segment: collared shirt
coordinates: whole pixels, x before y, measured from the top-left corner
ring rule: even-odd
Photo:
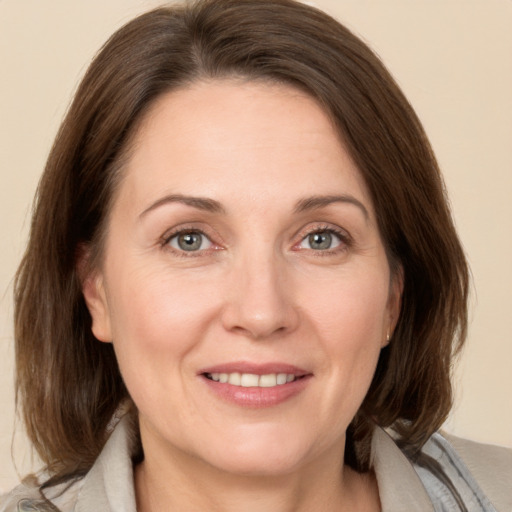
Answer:
[[[376,427],[372,441],[372,466],[376,474],[382,508],[382,512],[455,512],[461,510],[472,512],[512,512],[512,450],[469,442],[436,434],[425,445],[419,458],[410,461],[387,432]],[[136,512],[131,444],[130,422],[124,417],[117,425],[97,460],[85,477],[69,486],[63,484],[45,491],[48,500],[62,512]],[[22,484],[0,500],[0,512],[22,512],[51,510],[42,501],[37,488]]]

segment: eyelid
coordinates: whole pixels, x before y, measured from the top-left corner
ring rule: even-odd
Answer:
[[[353,242],[352,238],[348,232],[338,226],[328,223],[324,223],[311,226],[312,225],[300,230],[296,236],[299,240],[293,244],[293,249],[298,250],[311,251],[319,255],[325,255],[332,254],[336,252],[341,252],[352,246]],[[318,250],[302,248],[298,246],[310,235],[316,233],[321,233],[324,232],[328,232],[333,234],[342,242],[337,246],[331,249],[327,249],[322,251]]]
[[[185,253],[197,252],[197,253],[206,251],[212,247],[213,243],[207,235],[198,231],[184,231],[186,232],[177,233],[170,237],[167,242],[170,247],[179,252],[187,252]],[[201,243],[198,249],[191,250],[187,250],[180,247],[180,238],[188,235],[194,235],[200,237]],[[206,244],[209,247],[202,247]]]
[[[207,232],[211,230],[202,228],[192,224],[185,224],[183,225],[176,226],[166,232],[160,237],[159,244],[163,249],[168,250],[180,256],[189,257],[198,256],[213,251],[222,249],[223,246],[214,241],[215,235]],[[196,233],[205,237],[211,244],[208,248],[195,251],[186,251],[175,248],[170,245],[171,240],[180,235],[187,234],[189,233]]]
[[[192,223],[176,226],[164,233],[160,238],[159,243],[162,247],[179,255],[187,257],[194,256],[198,256],[212,251],[216,251],[225,248],[214,240],[219,237],[215,233],[209,234],[211,230],[202,228]],[[294,238],[298,239],[293,245],[292,249],[299,251],[309,251],[321,255],[320,253],[327,255],[346,250],[353,245],[353,240],[350,234],[344,229],[338,226],[328,223],[323,223],[314,225],[310,224],[298,231]],[[171,247],[169,242],[175,237],[187,233],[197,233],[205,237],[212,244],[208,248],[189,252]],[[340,240],[340,244],[331,249],[319,250],[298,247],[310,234],[328,232],[333,234]]]
[[[313,250],[318,250],[322,252],[326,252],[330,250],[333,250],[339,247],[343,242],[342,238],[336,233],[331,230],[320,230],[322,231],[317,231],[310,234],[305,237],[303,237],[299,243],[299,247],[302,249]],[[334,245],[325,249],[316,249],[311,246],[311,241],[310,239],[312,235],[317,235],[320,234],[325,234],[329,235],[331,244],[334,241]],[[305,244],[310,246],[304,246]]]

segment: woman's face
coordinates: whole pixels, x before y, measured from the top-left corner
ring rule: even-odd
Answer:
[[[398,281],[392,278],[370,198],[361,176],[322,109],[311,98],[288,86],[225,80],[201,83],[163,95],[154,105],[140,127],[111,211],[102,266],[85,280],[84,293],[93,318],[93,333],[102,341],[113,342],[123,379],[140,413],[140,427],[146,456],[170,457],[244,474],[276,474],[295,470],[333,456],[342,461],[346,428],[361,404],[372,379],[380,351],[397,319],[400,293]]]

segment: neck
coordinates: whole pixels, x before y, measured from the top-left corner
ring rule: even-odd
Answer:
[[[376,511],[380,510],[376,481],[373,474],[360,475],[343,464],[343,453],[328,454],[319,461],[314,461],[297,471],[284,475],[233,475],[184,454],[173,453],[172,459],[165,457],[148,457],[135,468],[135,483],[138,512],[164,512],[172,510],[231,512],[259,512],[263,510],[271,512],[311,512]]]

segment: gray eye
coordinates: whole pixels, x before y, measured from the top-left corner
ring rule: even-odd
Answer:
[[[322,232],[320,233],[313,233],[308,236],[308,241],[311,248],[317,250],[325,250],[330,248],[332,243],[332,235],[327,232]]]
[[[304,238],[300,245],[301,248],[314,250],[321,251],[332,249],[340,245],[341,241],[339,237],[334,233],[329,230],[315,232],[310,234]]]
[[[175,249],[183,251],[190,252],[202,250],[209,248],[211,244],[210,240],[203,234],[199,232],[187,232],[185,233],[180,233],[171,238],[169,244]]]

